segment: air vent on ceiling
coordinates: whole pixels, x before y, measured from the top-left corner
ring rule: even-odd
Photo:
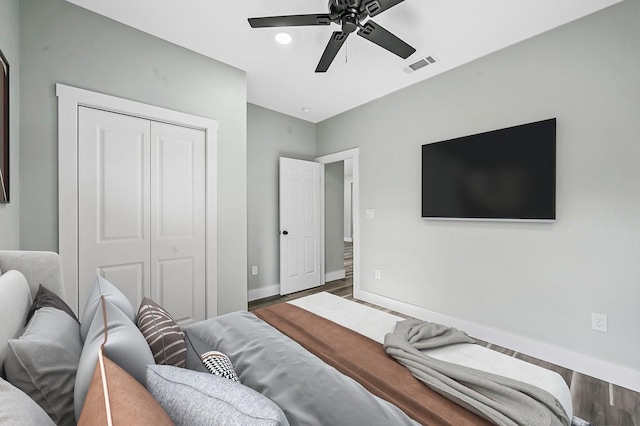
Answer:
[[[404,71],[409,74],[424,68],[428,66],[437,62],[435,58],[431,55],[420,59],[417,61],[410,64],[404,68]]]

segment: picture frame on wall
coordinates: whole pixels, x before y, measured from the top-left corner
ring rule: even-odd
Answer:
[[[0,49],[0,203],[10,203],[9,180],[10,176],[9,169],[10,164],[9,157],[9,63]]]

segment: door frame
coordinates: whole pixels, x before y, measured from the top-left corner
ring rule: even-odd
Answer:
[[[85,302],[78,300],[79,285],[78,278],[78,107],[83,106],[196,129],[205,131],[206,167],[205,188],[206,200],[205,241],[206,253],[205,316],[209,318],[217,315],[217,140],[218,122],[214,120],[91,91],[56,83],[56,95],[58,99],[58,210],[59,252],[62,268],[67,303],[78,314],[79,304]]]
[[[359,168],[359,147],[339,152],[318,157],[314,160],[324,165],[349,159],[353,160],[353,189],[352,194],[353,200],[352,208],[353,230],[353,297],[359,299],[361,291],[360,286],[360,231]],[[321,173],[321,195],[320,199],[321,205],[321,279],[322,286],[326,283],[325,252],[325,200],[324,173]]]

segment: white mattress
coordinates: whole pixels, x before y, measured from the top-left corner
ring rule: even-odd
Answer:
[[[506,355],[476,344],[458,344],[440,348],[422,351],[437,359],[500,375],[531,384],[545,390],[555,396],[565,409],[569,417],[572,418],[572,405],[570,391],[562,377],[557,373],[515,358]],[[384,338],[387,333],[393,332],[396,322],[404,319],[402,318],[328,293],[322,292],[288,302],[366,336],[380,343],[384,343]]]

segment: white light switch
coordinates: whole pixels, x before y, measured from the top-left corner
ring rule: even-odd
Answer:
[[[366,218],[369,219],[373,219],[375,218],[375,214],[374,209],[366,209],[365,214],[366,212]]]
[[[251,271],[252,275],[254,276],[258,274],[258,266],[252,266]]]

